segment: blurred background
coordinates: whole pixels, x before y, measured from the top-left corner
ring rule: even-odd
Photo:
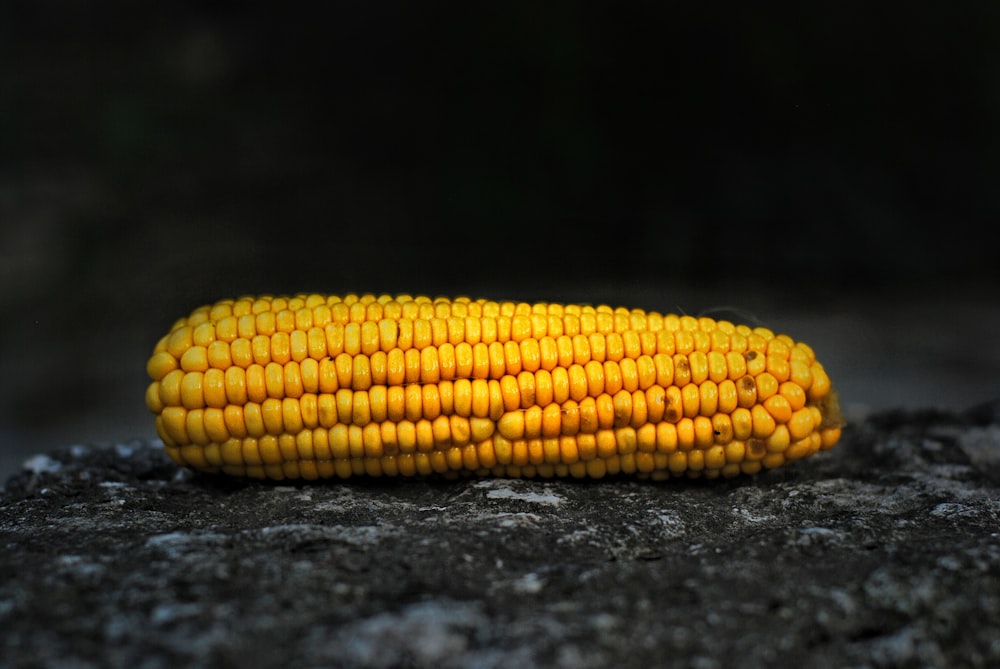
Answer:
[[[402,292],[609,303],[696,314],[724,307],[814,345],[854,417],[891,407],[965,408],[1000,397],[1000,312],[997,249],[1000,95],[1000,4],[985,0],[950,5],[923,1],[889,9],[873,3],[823,3],[772,14],[742,6],[669,9],[674,3],[324,3],[321,13],[242,2],[40,0],[0,4],[0,481],[31,454],[74,443],[111,443],[156,436],[143,403],[146,356],[177,317],[218,298],[265,292]]]

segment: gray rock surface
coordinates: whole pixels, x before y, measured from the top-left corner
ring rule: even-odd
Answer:
[[[759,477],[717,482],[462,480],[372,480],[276,485],[198,475],[177,468],[152,444],[136,443],[110,448],[77,447],[33,457],[0,495],[0,664],[12,667],[355,667],[728,667],[810,666],[815,667],[1000,666],[1000,403],[960,414],[885,412],[847,429],[842,444],[829,453]]]

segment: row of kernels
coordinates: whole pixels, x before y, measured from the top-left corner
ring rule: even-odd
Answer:
[[[788,364],[788,348],[777,349],[778,353],[758,358],[768,347],[767,340],[750,338],[737,340],[738,335],[731,335],[728,346],[722,346],[703,331],[704,338],[692,336],[689,331],[659,332],[628,330],[622,333],[528,337],[512,337],[497,328],[497,321],[461,319],[408,320],[388,320],[343,325],[329,324],[323,328],[297,328],[266,334],[253,334],[253,331],[220,333],[221,337],[213,338],[211,324],[205,323],[194,328],[182,327],[158,343],[148,367],[152,376],[170,369],[173,364],[168,357],[176,358],[184,368],[193,369],[206,365],[223,366],[230,362],[246,365],[251,357],[257,362],[318,359],[343,353],[354,355],[402,349],[450,346],[457,348],[500,343],[510,347],[512,341],[528,349],[523,353],[526,359],[539,359],[542,365],[566,365],[570,361],[634,359],[641,355],[666,354],[691,354],[713,358],[712,368],[720,368],[723,360],[736,361],[735,353],[743,353],[750,364],[763,368],[769,365]]]
[[[153,380],[166,380],[168,376],[180,373],[208,373],[214,370],[229,372],[233,366],[252,374],[251,369],[286,368],[286,374],[300,375],[306,388],[314,386],[328,392],[343,387],[363,389],[372,385],[399,385],[411,383],[435,383],[442,380],[499,378],[527,373],[551,374],[578,388],[589,387],[591,395],[605,387],[613,393],[618,387],[645,388],[655,384],[663,386],[699,383],[707,379],[717,381],[740,377],[746,372],[739,355],[730,353],[731,360],[695,354],[689,356],[660,354],[602,362],[594,360],[555,366],[552,360],[538,356],[533,346],[499,345],[469,347],[465,344],[454,347],[449,345],[428,348],[421,351],[394,349],[387,353],[379,351],[371,356],[340,354],[334,358],[273,361],[240,353],[228,366],[225,360],[209,358],[186,360],[181,366],[159,365],[155,355],[149,367]]]
[[[605,440],[605,445],[621,452],[661,450],[667,452],[677,449],[707,448],[715,444],[726,444],[737,438],[746,440],[755,436],[753,418],[748,411],[746,416],[737,413],[735,422],[727,415],[684,417],[674,422],[644,423],[621,420],[611,412],[601,410],[592,403],[582,403],[578,406],[563,408],[553,405],[543,410],[536,408],[521,412],[508,412],[497,423],[497,435],[510,440],[574,436],[586,440],[588,434]]]
[[[790,423],[795,434],[808,432],[823,419],[817,406],[804,404],[804,392],[792,383],[779,384],[766,373],[757,380],[747,376],[735,383],[728,379],[717,385],[709,379],[699,384],[663,387],[654,384],[644,390],[633,383],[623,388],[621,383],[593,394],[585,376],[574,381],[561,369],[552,375],[543,371],[503,377],[499,380],[467,379],[401,386],[374,385],[365,390],[338,389],[326,393],[315,380],[305,383],[293,366],[270,365],[266,368],[252,367],[245,376],[240,368],[183,374],[178,369],[159,382],[150,383],[146,397],[147,407],[155,414],[171,407],[220,409],[301,399],[307,412],[324,411],[331,423],[428,418],[452,414],[497,419],[505,412],[527,411],[559,412],[559,420],[570,425],[579,411],[586,426],[588,417],[594,415],[594,425],[637,425],[646,422],[676,422],[683,417],[733,415],[740,408],[766,412],[773,423]]]
[[[464,318],[368,321],[361,323],[310,325],[291,321],[281,329],[255,327],[251,321],[245,329],[239,321],[224,320],[214,325],[207,322],[194,327],[182,326],[160,341],[153,352],[160,357],[167,354],[180,361],[189,356],[192,364],[209,358],[226,359],[225,345],[233,344],[232,358],[242,351],[251,351],[256,356],[295,359],[310,357],[319,359],[341,353],[370,355],[378,351],[400,349],[486,344],[514,342],[534,346],[551,358],[618,359],[661,353],[669,354],[710,353],[722,355],[750,351],[763,353],[768,347],[766,340],[736,334],[719,337],[703,332],[630,330],[606,333],[553,332],[554,328],[533,328],[529,322],[518,323],[516,319],[486,319]],[[779,349],[774,358],[788,360],[788,350]]]
[[[179,455],[172,454],[178,462],[207,471],[221,471],[233,476],[245,476],[251,478],[281,480],[288,478],[312,480],[330,478],[416,476],[442,475],[446,477],[458,475],[462,470],[452,467],[454,463],[470,461],[469,454],[471,450],[468,446],[451,453],[443,452],[408,454],[378,458],[356,458],[345,460],[315,461],[294,461],[273,465],[250,465],[238,464],[216,467],[199,465],[200,457],[189,463]],[[753,461],[727,465],[720,469],[685,469],[687,461],[674,455],[669,458],[670,469],[664,466],[665,457],[636,454],[565,464],[496,465],[492,467],[466,468],[463,472],[480,477],[537,478],[571,477],[596,479],[622,474],[658,480],[684,476],[691,478],[716,478],[720,476],[731,478],[742,474],[754,475],[762,469],[761,462]]]
[[[452,474],[463,469],[484,476],[490,475],[531,476],[536,475],[536,467],[529,465],[522,471],[499,464],[485,469],[481,462],[491,462],[489,452],[479,453],[475,446],[455,447],[447,451],[327,460],[285,460],[275,463],[265,463],[260,444],[249,440],[235,440],[228,443],[203,450],[199,447],[167,448],[168,452],[177,462],[207,471],[223,471],[232,475],[274,479],[295,478],[310,479],[359,476],[426,476],[436,474]],[[565,465],[542,465],[537,468],[538,475],[566,475],[570,472]],[[264,454],[273,450],[273,444],[265,443],[263,449]],[[601,476],[609,468],[601,467]],[[580,476],[588,475],[585,470]]]
[[[493,420],[455,415],[441,415],[433,419],[367,422],[363,425],[339,423],[319,418],[320,414],[305,404],[289,400],[285,401],[270,400],[261,405],[252,403],[242,407],[230,406],[223,409],[205,409],[187,410],[180,407],[169,407],[156,418],[156,429],[165,444],[178,446],[194,444],[203,446],[236,438],[293,435],[305,430],[328,430],[332,435],[364,437],[364,443],[385,444],[404,450],[430,450],[450,445],[484,440],[494,433],[496,424]]]
[[[662,327],[665,319],[657,314],[623,312],[618,323],[609,321],[615,314],[601,312],[557,315],[538,313],[492,316],[429,315],[425,318],[396,317],[365,320],[340,319],[325,306],[314,309],[267,311],[226,316],[218,320],[198,318],[178,322],[158,349],[168,350],[178,358],[190,345],[207,346],[216,339],[229,342],[237,338],[250,338],[313,329],[329,330],[329,338],[361,342],[367,347],[386,350],[396,344],[391,340],[414,341],[419,348],[425,343],[439,345],[445,341],[502,341],[532,338],[602,334],[606,335],[632,333],[631,337],[648,335],[643,347],[649,349],[653,337],[659,337],[659,350],[674,349],[685,354],[693,350],[740,351],[748,349],[766,351],[772,355],[788,357],[792,341],[783,335],[776,337],[767,329],[754,329],[684,316],[678,317],[678,327]]]
[[[562,370],[575,379],[584,375],[589,385],[614,387],[620,380],[623,386],[649,387],[655,383],[664,386],[742,378],[745,374],[760,376],[766,373],[782,382],[790,380],[807,390],[812,383],[812,369],[821,369],[816,362],[810,368],[801,363],[789,364],[750,352],[745,353],[693,352],[689,355],[659,353],[607,360],[588,359],[593,349],[572,346],[573,340],[524,340],[520,344],[508,343],[443,345],[420,350],[395,348],[387,352],[377,351],[370,355],[341,353],[334,356],[308,356],[304,346],[298,349],[285,343],[268,349],[266,337],[263,345],[257,346],[258,338],[251,342],[239,338],[230,346],[217,341],[208,348],[194,347],[187,350],[178,363],[169,353],[161,352],[151,357],[146,369],[155,381],[177,371],[206,373],[212,369],[227,370],[233,366],[245,369],[275,365],[287,366],[310,379],[326,382],[325,392],[341,387],[365,388],[369,385],[396,385],[408,383],[431,383],[459,378],[495,378],[527,372]]]
[[[378,365],[374,369],[360,356],[339,358],[333,361],[254,365],[245,370],[239,367],[193,372],[173,371],[148,387],[146,400],[150,411],[157,413],[167,406],[182,406],[189,409],[261,402],[269,398],[297,398],[307,394],[329,394],[345,392],[371,392],[391,407],[438,396],[448,412],[453,405],[495,414],[499,410],[510,410],[616,394],[646,392],[650,403],[666,407],[668,414],[687,415],[728,413],[738,406],[746,407],[768,400],[780,390],[782,399],[771,401],[776,410],[801,408],[806,393],[789,381],[781,384],[769,374],[742,378],[735,382],[727,378],[717,384],[709,378],[695,384],[688,376],[676,380],[669,376],[670,368],[625,361],[621,364],[592,362],[549,371],[523,372],[494,379],[450,379],[427,383],[405,383],[405,378],[394,378]]]
[[[217,321],[227,317],[268,312],[290,311],[297,312],[304,309],[333,308],[346,315],[347,320],[375,320],[392,315],[399,316],[405,307],[415,313],[428,313],[432,315],[439,312],[435,307],[447,308],[449,304],[459,306],[468,304],[471,300],[460,297],[450,300],[435,300],[422,296],[413,297],[404,294],[396,296],[367,294],[363,295],[348,294],[342,297],[316,294],[301,294],[292,296],[245,296],[235,300],[227,299],[195,309],[186,321],[193,324],[208,320]],[[346,312],[339,311],[346,308]]]
[[[245,297],[238,300],[225,300],[195,310],[184,322],[193,323],[271,311],[299,311],[303,309],[328,308],[336,314],[335,320],[342,323],[385,318],[421,318],[459,316],[485,316],[489,317],[531,315],[574,316],[607,315],[639,324],[644,323],[650,314],[660,319],[659,314],[638,309],[612,308],[606,305],[566,305],[551,303],[499,302],[481,299],[475,301],[461,297],[454,299],[384,295],[376,297],[370,294],[359,296],[350,294],[343,296],[301,295],[288,298],[280,297]]]
[[[683,462],[686,467],[720,469],[729,464],[765,460],[773,454],[743,442],[712,446],[705,449],[638,449],[610,431],[578,436],[510,440],[500,437],[443,443],[438,441],[428,448],[420,443],[420,433],[432,431],[432,427],[422,424],[410,429],[419,436],[403,438],[403,433],[387,437],[385,431],[349,428],[305,430],[295,434],[231,437],[219,442],[179,446],[167,445],[171,449],[179,449],[187,463],[214,466],[238,464],[272,464],[300,460],[324,461],[406,455],[419,453],[450,452],[465,447],[476,453],[480,463],[488,459],[494,464],[522,466],[530,464],[566,464],[625,455],[656,456],[662,468]],[[818,437],[801,441],[787,457],[804,457],[817,446]]]
[[[561,317],[565,315],[580,317],[598,316],[605,318],[610,315],[616,319],[613,328],[606,319],[596,331],[622,331],[627,329],[646,330],[680,330],[691,331],[700,330],[710,331],[716,329],[729,333],[738,331],[743,334],[751,333],[751,329],[746,326],[736,326],[726,321],[716,321],[710,318],[700,318],[670,314],[664,315],[657,312],[604,305],[591,305],[548,303],[498,302],[481,299],[474,301],[464,298],[449,299],[445,298],[430,299],[425,297],[393,296],[382,295],[378,299],[379,303],[407,305],[386,313],[385,317],[417,317],[408,302],[433,303],[437,308],[435,315],[502,317],[541,315]],[[352,295],[341,299],[331,295],[326,301],[331,305],[341,301],[351,304],[358,301],[368,304],[374,301],[374,296],[368,295],[360,297]],[[369,320],[376,320],[378,315],[369,313],[364,316]],[[766,337],[771,336],[768,330],[760,328],[759,332]],[[361,320],[356,313],[354,320]]]
[[[167,445],[195,444],[204,446],[234,438],[294,435],[306,430],[323,430],[360,448],[387,448],[391,451],[429,450],[486,439],[497,433],[496,438],[510,441],[574,437],[603,456],[609,452],[658,451],[705,449],[734,442],[762,445],[766,453],[783,452],[791,444],[817,435],[813,428],[795,433],[786,425],[776,425],[771,417],[759,407],[738,410],[731,415],[685,417],[674,423],[645,423],[636,427],[611,420],[601,420],[584,405],[565,411],[544,412],[536,407],[529,411],[506,413],[497,424],[491,419],[442,414],[432,419],[363,421],[347,424],[306,402],[269,400],[262,404],[251,403],[246,406],[189,410],[170,406],[157,417],[156,424],[159,434]],[[831,430],[826,436],[835,438]]]
[[[167,446],[168,453],[179,463],[207,470],[246,467],[270,467],[267,477],[280,478],[283,470],[289,477],[289,465],[329,467],[326,477],[332,475],[334,465],[339,475],[343,476],[352,474],[351,463],[368,462],[368,467],[353,470],[355,474],[370,474],[395,470],[394,463],[416,462],[430,465],[426,469],[420,465],[410,472],[405,465],[400,473],[406,475],[442,473],[450,469],[460,469],[467,465],[479,465],[480,460],[489,461],[493,443],[488,441],[440,450],[402,453],[387,455],[365,454],[364,445],[352,450],[341,435],[331,435],[322,430],[294,435],[235,438],[205,446]],[[382,465],[375,473],[371,468],[372,461],[381,461]],[[475,462],[463,452],[476,455]],[[339,452],[346,453],[338,457],[333,454]]]
[[[599,478],[607,475],[636,474],[662,478],[671,476],[710,477],[752,474],[807,455],[812,445],[803,443],[796,452],[770,454],[758,459],[746,459],[734,454],[739,449],[718,447],[705,451],[661,453],[633,452],[586,459],[573,454],[580,449],[572,438],[553,441],[534,440],[496,444],[491,440],[427,452],[357,455],[341,458],[323,457],[332,455],[328,437],[306,432],[294,436],[235,439],[207,446],[168,447],[167,451],[179,463],[210,471],[218,471],[261,478],[303,478],[307,479],[360,476],[424,476],[465,471],[481,476],[542,477],[565,476]]]
[[[615,313],[642,313],[637,309],[613,308],[607,305],[568,304],[539,302],[535,303],[508,301],[501,302],[484,299],[473,300],[468,297],[431,297],[422,295],[360,294],[349,293],[344,295],[300,294],[288,297],[274,296],[248,296],[233,300],[221,300],[215,305],[203,307],[197,311],[221,309],[220,315],[228,315],[227,306],[234,312],[246,310],[261,311],[266,310],[295,309],[325,304],[329,306],[343,304],[352,307],[356,305],[366,306],[373,305],[402,308],[427,305],[444,308],[478,310],[507,315],[537,313],[592,313],[596,312]]]
[[[498,302],[460,297],[455,299],[365,294],[361,295],[348,294],[343,297],[305,294],[289,297],[245,297],[238,300],[226,300],[197,309],[186,319],[180,319],[174,328],[219,322],[225,319],[271,314],[264,319],[273,319],[274,323],[263,322],[263,331],[274,331],[293,326],[300,329],[332,323],[348,324],[385,319],[477,318],[552,317],[558,320],[570,317],[569,333],[574,335],[572,319],[584,319],[578,332],[618,332],[633,330],[704,332],[718,338],[718,346],[726,347],[726,335],[754,336],[771,342],[771,348],[792,347],[794,343],[785,335],[776,336],[768,328],[752,328],[704,317],[700,318],[618,307],[549,303]],[[531,329],[536,337],[544,333],[545,326],[536,321]],[[567,327],[567,322],[554,328]]]
[[[416,309],[383,314],[380,306],[375,314],[372,305],[358,313],[350,313],[357,310],[340,304],[333,307],[322,306],[311,309],[265,311],[228,315],[215,320],[200,316],[176,323],[171,333],[179,338],[190,337],[201,342],[215,338],[229,340],[238,337],[251,337],[258,334],[269,336],[277,332],[288,332],[332,325],[347,328],[370,327],[387,321],[401,323],[403,328],[420,328],[430,324],[439,332],[447,322],[453,337],[465,326],[474,331],[480,327],[498,332],[494,336],[502,340],[545,336],[620,332],[628,330],[647,330],[645,316],[632,315],[616,319],[612,313],[568,314],[525,313],[488,315],[484,314],[452,313],[445,309],[426,304]],[[408,336],[405,330],[400,336]]]
[[[428,419],[454,415],[469,418],[500,420],[501,432],[509,436],[571,434],[605,428],[702,419],[702,433],[718,435],[717,441],[724,442],[731,438],[767,438],[776,432],[798,440],[815,430],[823,420],[819,407],[811,405],[794,410],[784,395],[774,395],[763,403],[737,407],[729,380],[718,387],[711,382],[687,387],[688,392],[660,388],[587,397],[578,402],[561,397],[544,405],[522,405],[515,386],[490,380],[388,388],[379,386],[367,391],[342,390],[323,394],[304,393],[296,398],[238,397],[236,403],[228,403],[221,391],[203,395],[197,390],[189,392],[182,383],[179,398],[168,395],[166,405],[155,382],[147,393],[147,404],[154,413],[169,414],[177,425],[185,411],[205,411],[205,416],[214,416],[214,425],[228,424],[230,432],[280,432],[297,429],[300,424],[332,426],[337,423],[366,425],[370,422]],[[207,395],[211,404],[198,401]]]

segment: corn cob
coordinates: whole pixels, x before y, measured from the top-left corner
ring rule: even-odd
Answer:
[[[244,297],[197,308],[158,342],[146,368],[152,380],[145,397],[167,452],[176,462],[203,471],[272,479],[472,473],[481,476],[601,477],[621,473],[655,478],[737,476],[775,467],[835,446],[842,423],[836,392],[810,347],[769,330],[708,319],[610,307],[379,295],[301,295],[289,297]]]

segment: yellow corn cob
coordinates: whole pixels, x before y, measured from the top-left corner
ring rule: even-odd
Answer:
[[[152,380],[145,397],[167,452],[178,463],[204,471],[271,479],[467,473],[483,476],[599,477],[621,473],[660,478],[751,474],[829,449],[839,440],[842,422],[837,397],[824,370],[808,346],[768,330],[704,318],[597,306],[354,294],[342,296],[245,297],[195,309],[158,342],[146,368]]]

